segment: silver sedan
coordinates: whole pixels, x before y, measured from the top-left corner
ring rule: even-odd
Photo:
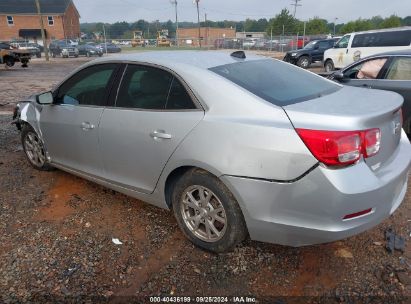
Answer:
[[[254,240],[293,246],[299,246],[333,241],[356,234],[376,225],[389,216],[399,207],[405,195],[411,155],[410,143],[402,130],[401,109],[403,98],[395,93],[359,88],[345,87],[283,62],[242,53],[181,51],[133,54],[96,60],[86,64],[71,74],[52,91],[33,96],[18,105],[15,112],[16,124],[20,129],[24,150],[31,165],[40,170],[58,168],[160,207],[173,210],[178,223],[185,235],[195,244],[210,251],[221,252],[229,250],[249,236]]]

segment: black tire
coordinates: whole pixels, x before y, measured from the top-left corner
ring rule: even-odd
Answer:
[[[329,59],[325,62],[324,67],[324,68],[326,72],[330,72],[334,71],[335,68],[334,65],[333,61],[330,59]]]
[[[78,55],[74,55],[75,58],[78,58],[80,56]]]
[[[41,53],[37,53],[36,56],[37,58],[41,58]]]
[[[21,136],[21,141],[23,148],[23,150],[30,165],[34,168],[41,171],[48,171],[53,170],[53,168],[47,161],[46,155],[43,143],[42,143],[34,129],[29,125],[25,123],[22,127]],[[37,164],[33,161],[32,160],[29,155],[29,149],[26,142],[26,138],[30,136],[28,135],[31,135],[37,139],[36,141],[39,145],[40,148],[41,146],[42,153],[44,156],[44,161],[41,165]]]
[[[15,65],[15,61],[14,58],[10,57],[6,57],[4,60],[6,66],[8,67],[12,67]]]
[[[188,239],[197,246],[209,251],[217,253],[225,252],[230,250],[243,241],[247,237],[248,233],[243,215],[239,205],[233,195],[229,190],[218,178],[203,170],[199,169],[192,169],[184,174],[175,184],[172,194],[172,203],[173,211],[179,226]],[[205,241],[198,237],[190,229],[183,216],[183,210],[184,206],[183,199],[190,188],[199,186],[209,190],[215,195],[209,202],[221,204],[225,213],[218,216],[225,220],[225,228],[220,238],[214,241]],[[206,227],[204,219],[204,224],[198,220],[199,225]],[[214,228],[216,220],[212,221]],[[212,218],[207,215],[202,215],[205,217]],[[217,198],[219,202],[215,200]],[[201,229],[199,227],[197,231]]]
[[[310,64],[311,64],[310,59],[308,56],[302,56],[298,59],[297,64],[297,66],[301,67],[301,68],[305,69],[309,68]]]

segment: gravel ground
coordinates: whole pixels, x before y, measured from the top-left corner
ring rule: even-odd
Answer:
[[[12,126],[10,114],[4,113],[0,117],[0,302],[30,301],[34,302],[87,300],[114,302],[149,302],[148,296],[229,296],[255,297],[259,302],[275,303],[358,303],[409,303],[411,296],[411,252],[410,248],[411,214],[410,194],[395,214],[377,227],[363,234],[336,243],[298,248],[293,248],[247,241],[231,253],[215,255],[196,248],[184,238],[170,212],[159,209],[60,171],[40,172],[29,166],[23,154],[18,131]],[[49,88],[86,59],[68,59],[45,64],[42,60],[34,60],[28,69],[17,67],[7,70],[0,68],[0,103],[13,102],[33,93]],[[388,253],[385,249],[384,231],[390,227],[407,240],[405,252]],[[115,245],[111,238],[118,238],[123,245]],[[11,105],[0,108],[6,112],[11,109]]]

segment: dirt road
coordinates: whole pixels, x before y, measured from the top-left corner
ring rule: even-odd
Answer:
[[[103,301],[124,301],[132,299],[139,302],[149,302],[148,296],[211,296],[235,296],[253,296],[260,302],[295,303],[339,302],[362,297],[365,302],[376,296],[376,302],[385,301],[389,303],[404,302],[411,299],[410,267],[411,263],[410,237],[411,223],[411,199],[409,195],[394,216],[370,231],[336,243],[299,248],[293,248],[247,241],[232,253],[215,255],[196,248],[186,240],[178,229],[172,214],[60,171],[38,172],[29,166],[23,154],[17,130],[10,124],[11,116],[2,114],[0,118],[0,301],[57,299],[64,300],[87,296]],[[8,70],[0,69],[0,103],[13,102],[35,92],[48,89],[83,61],[70,59],[47,64],[35,60],[26,71],[18,67]],[[390,227],[406,238],[407,246],[405,252],[388,253],[385,249],[384,231]],[[123,244],[114,245],[112,238],[118,238]],[[0,107],[9,111],[11,106]]]

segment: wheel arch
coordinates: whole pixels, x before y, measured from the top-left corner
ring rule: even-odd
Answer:
[[[172,199],[171,201],[173,187],[178,180],[187,172],[191,170],[196,169],[202,170],[214,176],[219,179],[223,184],[224,182],[218,177],[222,174],[215,169],[208,166],[204,166],[200,164],[192,164],[190,165],[183,165],[176,167],[169,172],[164,179],[164,186],[162,191],[164,196],[165,202],[168,208],[172,210]]]

